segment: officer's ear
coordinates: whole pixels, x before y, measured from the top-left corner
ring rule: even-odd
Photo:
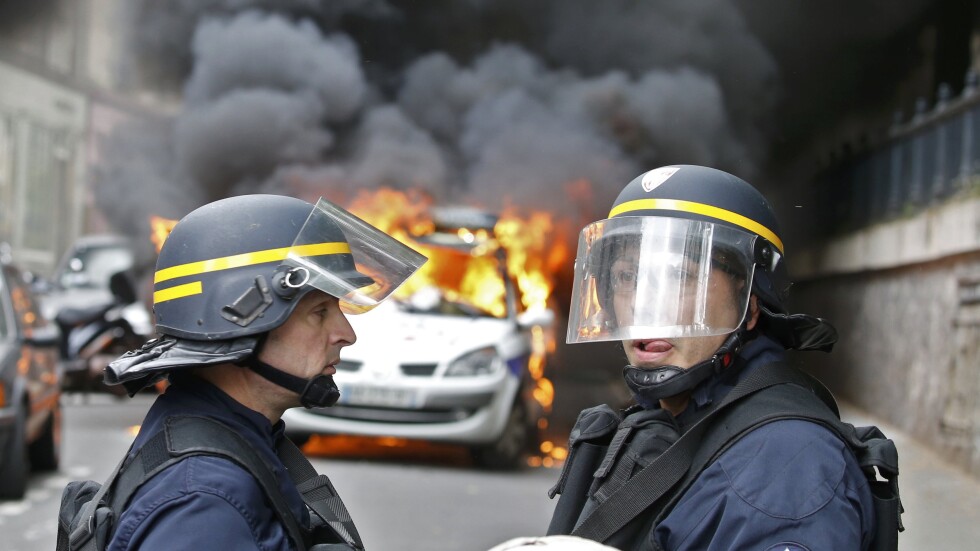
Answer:
[[[746,324],[746,329],[750,331],[756,327],[760,314],[760,310],[758,304],[758,300],[756,294],[751,294],[748,308]]]

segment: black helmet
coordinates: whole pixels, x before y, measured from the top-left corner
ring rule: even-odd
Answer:
[[[744,180],[723,171],[702,166],[678,165],[654,168],[631,181],[617,197],[607,219],[592,223],[581,232],[576,263],[567,340],[571,343],[585,341],[688,337],[733,333],[742,323],[750,294],[757,295],[768,326],[785,344],[792,340],[784,330],[812,324],[799,316],[787,316],[785,303],[789,285],[780,230],[772,208],[761,193]],[[709,268],[718,268],[746,289],[735,300],[735,309],[742,311],[743,318],[722,323],[703,310],[683,306],[693,300],[703,299],[717,272]],[[640,278],[631,282],[636,307],[627,318],[613,314],[609,297],[611,286],[633,277]],[[613,263],[626,243],[633,251],[629,273],[613,272]],[[818,330],[820,337],[802,344],[826,344],[827,333]]]
[[[775,311],[784,312],[789,283],[784,257],[784,247],[776,217],[766,198],[754,187],[744,180],[726,172],[708,167],[688,165],[665,166],[647,172],[632,180],[619,194],[609,214],[609,218],[624,216],[657,216],[696,220],[725,225],[758,236],[757,268],[753,282],[753,290],[762,302]]]
[[[178,367],[241,361],[253,355],[261,336],[285,323],[301,297],[315,288],[338,298],[342,309],[348,314],[366,312],[381,302],[425,262],[425,257],[323,198],[315,205],[296,198],[273,195],[244,195],[221,200],[199,207],[177,223],[164,244],[155,267],[153,300],[157,331],[164,336],[112,363],[106,375],[107,383],[132,382],[132,388],[149,383],[163,371]]]
[[[588,225],[581,232],[577,254],[567,338],[569,343],[608,340],[637,340],[728,335],[712,356],[687,367],[665,365],[647,369],[631,366],[624,368],[625,381],[642,405],[689,390],[729,365],[743,343],[751,337],[746,315],[752,294],[759,298],[760,328],[788,348],[829,350],[836,340],[836,330],[821,319],[803,315],[787,315],[784,304],[789,286],[779,228],[770,205],[758,191],[744,180],[722,171],[701,166],[677,165],[654,169],[634,179],[619,194],[607,218]]]
[[[220,200],[197,209],[178,222],[165,242],[158,258],[154,278],[154,310],[158,333],[193,340],[223,340],[267,332],[279,326],[288,318],[300,297],[315,287],[308,285],[292,286],[309,275],[295,272],[296,267],[286,262],[291,251],[314,262],[319,269],[332,274],[352,290],[374,284],[373,278],[357,271],[347,239],[335,221],[325,216],[312,217],[314,206],[300,199],[273,195],[246,195]],[[327,293],[341,298],[345,296],[332,289]]]

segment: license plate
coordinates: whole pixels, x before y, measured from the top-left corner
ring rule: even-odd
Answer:
[[[416,406],[416,391],[409,389],[403,389],[378,386],[356,385],[340,385],[341,397],[339,402],[346,405],[365,406],[375,406],[397,408],[411,408]]]

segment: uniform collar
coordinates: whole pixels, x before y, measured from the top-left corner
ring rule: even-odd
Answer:
[[[217,419],[237,429],[249,439],[257,439],[259,443],[273,450],[284,432],[284,424],[281,420],[273,425],[264,415],[245,406],[211,383],[190,373],[177,371],[170,374],[171,386],[160,399],[170,415],[178,414],[189,409]]]

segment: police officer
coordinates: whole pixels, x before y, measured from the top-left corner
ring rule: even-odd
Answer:
[[[783,246],[775,217],[766,199],[750,184],[730,174],[707,167],[680,165],[653,169],[630,182],[618,196],[607,219],[589,224],[580,234],[567,339],[569,343],[621,340],[629,363],[622,374],[637,404],[621,413],[603,405],[582,412],[570,438],[570,457],[552,494],[562,493],[548,533],[586,534],[586,526],[598,526],[612,518],[610,495],[657,478],[638,475],[702,419],[709,428],[713,413],[732,390],[764,366],[785,364],[786,349],[829,350],[836,339],[836,331],[822,319],[786,312],[787,279]],[[875,517],[869,485],[849,447],[832,431],[818,423],[796,418],[782,418],[751,428],[710,460],[683,485],[603,541],[620,549],[705,550],[724,549],[866,549],[873,538]],[[705,445],[701,439],[691,445],[696,458]],[[749,406],[733,401],[732,410]]]
[[[308,534],[316,524],[276,450],[284,437],[283,411],[294,406],[323,407],[332,405],[340,395],[332,380],[341,349],[357,339],[344,314],[364,312],[375,306],[424,263],[425,258],[322,198],[316,205],[295,198],[270,195],[247,195],[220,200],[196,209],[177,223],[161,250],[156,266],[153,298],[158,338],[114,361],[106,371],[106,382],[125,385],[130,394],[167,376],[171,385],[152,405],[129,453],[130,459],[176,416],[197,416],[217,421],[236,432],[272,470],[276,485],[297,524]],[[196,455],[178,461],[154,475],[139,487],[117,520],[108,549],[243,549],[284,550],[298,548],[256,479],[238,464],[223,457]]]

